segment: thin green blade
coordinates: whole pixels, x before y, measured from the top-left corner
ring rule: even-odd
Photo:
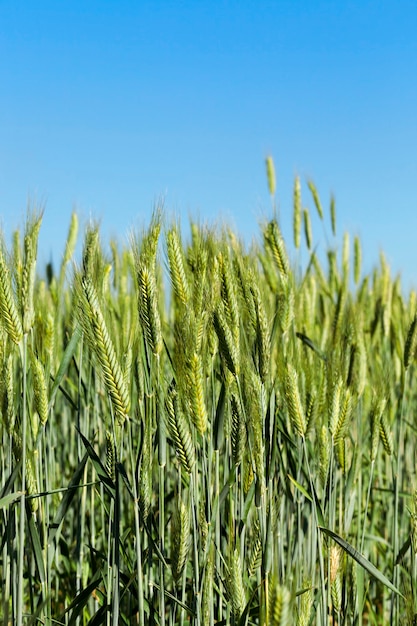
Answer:
[[[403,594],[399,591],[383,573],[379,570],[365,557],[360,553],[350,544],[340,536],[328,529],[320,526],[320,530],[329,536],[344,549],[346,553],[350,555],[353,559],[371,575],[393,592],[404,598]]]

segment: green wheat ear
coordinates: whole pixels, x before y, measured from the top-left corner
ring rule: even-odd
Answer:
[[[280,584],[273,582],[271,585],[269,605],[269,619],[268,626],[286,626],[290,624],[291,616],[291,593],[288,588]]]
[[[239,364],[239,345],[235,343],[235,339],[227,321],[223,302],[220,302],[213,316],[213,323],[219,343],[219,351],[225,362],[228,368],[233,375],[238,376],[240,367]]]
[[[9,337],[15,344],[19,344],[23,336],[23,328],[21,318],[19,314],[16,299],[12,287],[12,283],[9,269],[6,260],[2,242],[0,242],[0,311],[4,327]]]
[[[0,412],[2,420],[7,432],[11,437],[15,431],[16,411],[14,397],[14,376],[13,365],[14,361],[13,354],[10,353],[2,365],[2,369],[0,383]]]
[[[355,235],[354,242],[354,279],[355,285],[358,285],[360,280],[362,260],[362,256],[361,245],[359,237]]]
[[[38,239],[42,219],[42,215],[30,217],[28,217],[24,239],[24,258],[22,275],[21,280],[21,287],[20,298],[22,314],[22,319],[23,331],[25,334],[29,333],[33,326],[35,316],[34,301],[34,293],[37,253]]]
[[[294,245],[297,250],[300,246],[301,232],[301,186],[300,179],[297,175],[294,182],[293,201],[293,227]]]
[[[274,196],[276,191],[276,180],[275,169],[273,159],[271,156],[267,156],[265,161],[267,177],[268,189],[271,196]]]
[[[189,507],[181,500],[175,508],[172,520],[172,558],[171,560],[173,576],[176,583],[178,582],[183,572],[186,565],[190,544],[190,514]]]
[[[171,385],[165,401],[165,409],[168,432],[173,441],[178,459],[187,473],[191,473],[193,467],[196,461],[195,451],[190,426],[182,410],[177,391],[174,385]]]
[[[182,249],[177,229],[171,229],[166,236],[167,252],[169,264],[169,271],[174,294],[180,304],[186,306],[190,296],[190,290],[184,267],[184,262]]]
[[[331,225],[333,235],[336,236],[336,203],[334,195],[332,194],[330,203],[330,207]]]
[[[410,324],[408,330],[404,348],[404,353],[403,358],[404,368],[407,369],[415,356],[417,341],[417,314],[415,314],[413,319]]]
[[[30,354],[30,360],[33,377],[33,387],[35,408],[39,416],[40,421],[43,426],[45,425],[48,419],[48,391],[44,369],[39,360],[32,351]]]
[[[312,241],[313,241],[311,221],[310,214],[307,208],[306,207],[303,211],[303,217],[304,231],[307,249],[311,251],[312,245]]]
[[[315,206],[318,214],[321,220],[323,220],[323,211],[318,192],[316,187],[313,181],[309,180],[308,182],[308,186],[312,195]]]
[[[312,591],[313,587],[311,579],[304,579],[302,584],[303,592],[301,596],[300,601],[298,617],[297,626],[308,626],[310,623],[311,613],[313,608],[314,596]]]
[[[239,465],[243,458],[247,439],[246,432],[246,427],[243,413],[239,397],[236,394],[232,393],[230,398],[231,410],[231,441],[233,461],[235,465]]]
[[[285,380],[285,396],[287,404],[289,416],[294,429],[299,436],[304,437],[307,429],[307,424],[304,410],[302,405],[298,382],[298,375],[294,367],[290,362],[287,365]]]
[[[192,421],[200,434],[202,435],[206,432],[208,425],[208,420],[204,394],[202,360],[200,355],[195,351],[191,356],[187,370],[187,379],[189,383],[189,395],[190,413]]]
[[[139,297],[138,301],[139,309],[139,315],[144,331],[145,340],[151,351],[155,356],[159,356],[161,352],[163,344],[161,329],[161,321],[158,306],[155,275],[151,268],[142,265],[138,268],[137,273]]]
[[[122,425],[129,413],[130,407],[130,399],[126,383],[111,340],[97,294],[92,282],[88,277],[84,277],[81,282],[82,290],[82,297],[79,312],[81,324],[86,332],[86,337],[93,352],[97,356],[106,387],[109,394],[118,424]]]
[[[263,232],[264,238],[264,246],[267,253],[269,253],[282,278],[287,278],[290,273],[290,265],[283,237],[277,222],[276,220],[273,220],[268,223]]]
[[[246,603],[246,597],[242,574],[242,567],[238,550],[236,548],[230,556],[228,564],[228,572],[226,584],[231,603],[232,611],[234,618],[238,621],[242,616]]]

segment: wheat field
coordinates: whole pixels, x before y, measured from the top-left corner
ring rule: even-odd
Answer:
[[[95,625],[99,624],[281,626],[415,624],[417,619],[416,342],[417,333],[416,292],[404,295],[399,278],[393,277],[383,256],[369,275],[361,268],[361,242],[347,233],[337,239],[335,201],[325,210],[313,182],[309,182],[311,211],[303,206],[300,179],[294,182],[293,241],[284,240],[276,214],[260,226],[258,242],[246,247],[233,231],[191,223],[189,238],[157,209],[149,225],[125,246],[102,241],[99,228],[92,223],[79,234],[77,214],[73,214],[60,269],[36,267],[37,245],[42,216],[32,212],[8,248],[3,238],[0,247],[0,624]],[[312,216],[328,231],[329,249],[318,254],[312,236]],[[275,195],[273,163],[267,162],[269,189]],[[79,260],[74,253],[78,240],[83,246]]]

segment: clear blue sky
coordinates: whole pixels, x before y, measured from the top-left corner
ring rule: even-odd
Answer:
[[[404,286],[417,284],[417,0],[279,0],[111,1],[99,0],[0,0],[0,219],[6,235],[24,222],[28,200],[45,206],[39,258],[44,265],[52,254],[56,265],[62,253],[71,211],[75,206],[85,223],[91,215],[101,220],[104,240],[112,235],[125,243],[130,229],[146,226],[157,199],[164,196],[166,209],[187,224],[189,214],[209,223],[221,219],[231,224],[247,241],[257,234],[259,219],[271,214],[263,159],[272,153],[277,171],[277,193],[284,233],[291,242],[292,188],[295,174],[314,179],[326,211],[331,193],[335,193],[339,234],[346,229],[361,236],[367,270],[376,264],[382,247],[394,273],[402,272]],[[325,248],[323,231],[314,223],[314,240]],[[303,184],[303,204],[313,208],[309,192]]]

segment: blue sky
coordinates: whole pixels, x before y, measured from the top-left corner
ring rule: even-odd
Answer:
[[[204,222],[226,221],[248,242],[259,233],[259,221],[272,213],[267,189],[264,160],[269,153],[274,158],[277,175],[277,199],[284,236],[292,242],[292,192],[294,176],[299,174],[303,182],[303,205],[315,210],[305,182],[313,178],[327,211],[331,192],[335,194],[340,243],[344,229],[361,236],[366,270],[378,263],[379,250],[383,249],[394,274],[402,272],[404,286],[417,286],[417,3],[413,0],[333,0],[182,1],[0,0],[0,219],[6,236],[23,223],[28,203],[45,206],[39,253],[41,266],[52,257],[58,266],[72,210],[76,209],[85,225],[91,215],[101,221],[104,241],[114,235],[124,244],[132,228],[139,230],[148,224],[155,203],[162,197],[167,213],[187,224],[189,215]],[[313,224],[315,242],[324,250],[326,244],[321,226]]]

